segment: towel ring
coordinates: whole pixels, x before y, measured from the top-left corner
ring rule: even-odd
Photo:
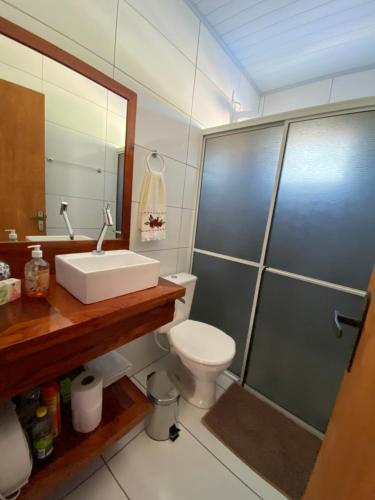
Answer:
[[[164,173],[165,169],[165,163],[163,155],[155,151],[153,151],[149,153],[146,158],[147,167],[150,172],[155,170],[151,168],[150,163],[150,159],[153,158],[159,158],[159,159],[161,163],[161,169],[156,171],[163,173]]]

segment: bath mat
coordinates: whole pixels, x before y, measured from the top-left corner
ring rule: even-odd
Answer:
[[[321,440],[307,431],[239,385],[234,382],[205,416],[203,422],[209,430],[251,468],[283,493],[294,500],[301,499],[321,444]]]

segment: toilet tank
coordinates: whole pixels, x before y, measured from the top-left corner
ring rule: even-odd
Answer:
[[[173,321],[164,325],[157,330],[161,333],[166,333],[169,329],[178,324],[188,319],[190,314],[197,278],[196,276],[186,273],[178,273],[164,276],[163,278],[176,284],[182,286],[186,288],[186,292],[184,297],[182,298],[184,302],[180,300],[175,300],[175,310],[174,317]]]

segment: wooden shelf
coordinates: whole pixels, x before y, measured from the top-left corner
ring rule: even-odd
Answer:
[[[146,415],[152,411],[152,406],[143,394],[127,377],[124,377],[104,390],[103,395],[103,415],[101,424],[97,429],[88,434],[82,434],[74,431],[71,422],[70,412],[63,415],[62,432],[56,440],[52,457],[45,463],[35,464],[29,483],[24,487],[19,498],[23,500],[41,500],[45,498],[62,482],[75,474],[92,459],[128,432],[143,419]]]
[[[0,399],[8,399],[13,396],[54,378],[76,367],[160,327],[173,319],[174,309],[174,300],[185,295],[185,289],[161,278],[157,286],[111,299],[87,305],[81,303],[55,282],[55,276],[51,276],[49,295],[43,299],[31,299],[24,296],[19,300],[0,306]]]

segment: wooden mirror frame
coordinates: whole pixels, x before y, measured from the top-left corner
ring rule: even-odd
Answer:
[[[121,238],[116,240],[105,240],[102,247],[108,250],[112,249],[129,248],[131,213],[134,146],[137,102],[137,94],[123,85],[86,63],[51,43],[0,16],[0,33],[60,63],[126,99],[127,103],[126,130],[124,164],[124,179]],[[23,241],[19,242],[10,242],[0,242],[0,260],[4,260],[12,266],[12,276],[22,277],[24,264],[28,260],[30,252],[27,248],[32,242]],[[57,241],[43,242],[44,255],[50,264],[52,273],[54,271],[54,258],[56,254],[92,251],[96,246],[96,241]]]

